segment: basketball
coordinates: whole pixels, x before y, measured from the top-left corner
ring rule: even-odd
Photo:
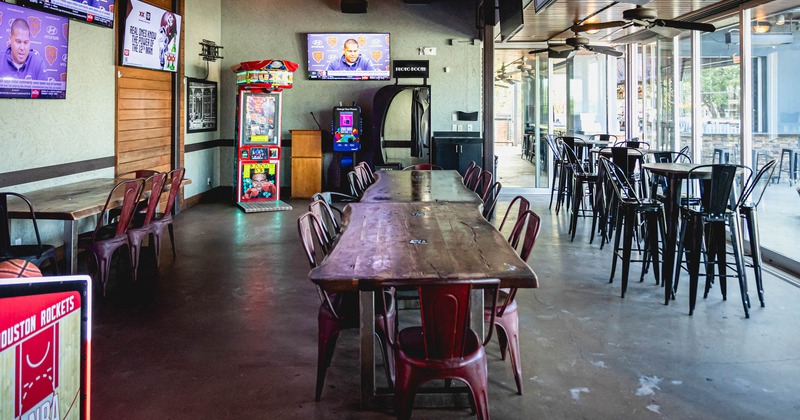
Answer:
[[[34,277],[42,277],[42,273],[36,265],[27,261],[18,259],[14,259],[0,262],[0,278],[11,278]]]

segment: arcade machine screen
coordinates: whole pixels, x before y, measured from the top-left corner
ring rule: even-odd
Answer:
[[[276,127],[276,115],[279,111],[280,101],[279,94],[261,94],[246,92],[242,93],[241,134],[242,138],[241,145],[254,144],[278,144],[278,140],[280,132],[280,126]]]
[[[91,344],[91,278],[84,276],[76,276],[0,279],[0,402],[0,419],[89,419]]]
[[[241,200],[260,199],[276,199],[277,191],[276,185],[277,173],[277,165],[274,163],[243,163],[241,175],[242,195]]]
[[[360,108],[356,107],[334,107],[333,123],[334,143],[333,150],[336,152],[355,152],[360,150],[360,141],[361,127]]]

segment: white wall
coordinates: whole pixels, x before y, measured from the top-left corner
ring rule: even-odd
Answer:
[[[4,129],[0,138],[0,174],[14,171],[114,156],[115,79],[113,31],[99,26],[70,21],[67,87],[67,99],[60,100],[0,99],[0,125]],[[41,183],[20,184],[11,190],[24,191],[41,188]],[[113,176],[113,167],[106,175],[82,174],[82,176]],[[78,180],[79,177],[56,181],[62,183]]]
[[[207,62],[199,56],[203,49],[199,43],[204,39],[212,41],[219,45],[225,46],[221,41],[221,27],[220,22],[221,0],[194,0],[186,3],[184,21],[186,25],[184,35],[185,61],[185,77],[203,79],[207,76],[207,80],[219,82],[221,61]],[[184,160],[187,176],[193,180],[192,184],[188,185],[184,188],[184,196],[187,198],[206,191],[220,184],[220,172],[218,163],[220,151],[219,147],[185,153]],[[220,139],[219,121],[217,131],[185,134],[185,146]],[[221,49],[220,55],[226,56],[226,49]],[[211,178],[211,186],[206,182]],[[184,80],[184,92],[187,87]],[[223,177],[228,178],[226,172]],[[218,93],[220,87],[218,82]]]
[[[306,34],[312,32],[391,32],[392,59],[430,59],[431,75],[427,82],[432,86],[432,127],[434,131],[451,130],[451,114],[456,111],[479,111],[481,104],[481,48],[467,43],[450,46],[449,39],[471,39],[477,35],[474,19],[474,3],[455,0],[440,0],[428,5],[408,5],[399,0],[371,1],[366,14],[341,14],[338,0],[273,0],[260,7],[250,0],[226,0],[222,13],[222,44],[225,48],[221,77],[221,97],[220,110],[221,138],[234,138],[235,89],[234,72],[228,69],[239,62],[273,58],[297,62],[300,66],[294,77],[294,87],[284,92],[283,137],[288,136],[290,129],[317,129],[309,113],[313,111],[323,128],[329,129],[332,108],[340,103],[349,104],[355,101],[363,110],[365,132],[369,133],[372,103],[375,92],[381,87],[394,82],[366,81],[311,81],[307,79],[306,48]],[[233,163],[232,148],[227,148],[221,155],[223,175]],[[418,56],[418,47],[437,47],[437,56]],[[222,185],[231,185],[231,179],[222,178]],[[417,79],[408,79],[410,84],[422,83]],[[452,68],[448,74],[442,70],[445,66]]]

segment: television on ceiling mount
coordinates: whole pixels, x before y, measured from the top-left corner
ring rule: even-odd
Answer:
[[[499,0],[498,8],[500,28],[501,41],[505,42],[523,28],[524,21],[523,17],[524,5],[523,6],[524,0]]]
[[[65,99],[66,93],[69,20],[66,18],[0,1],[0,18],[4,24],[0,28],[0,43],[3,57],[0,63],[0,98],[57,99]]]
[[[390,80],[391,74],[390,33],[350,33],[308,33],[307,38],[307,49],[308,77],[312,80]]]
[[[114,20],[115,0],[18,0],[17,3],[23,6],[49,12],[77,20],[109,28],[113,28]]]
[[[172,12],[159,8],[138,0],[127,0],[125,2],[124,24],[119,25],[120,29],[120,37],[123,41],[120,51],[120,65],[173,72],[178,72],[178,60],[180,48],[181,16]]]

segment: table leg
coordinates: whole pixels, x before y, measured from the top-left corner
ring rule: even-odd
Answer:
[[[374,309],[374,291],[359,291],[359,298],[360,311],[359,332],[360,356],[361,396],[361,406],[364,408],[370,407],[375,393],[374,339],[375,318]]]
[[[674,266],[675,262],[678,231],[678,223],[680,203],[681,187],[681,179],[671,178],[668,181],[667,195],[665,206],[666,228],[666,236],[664,246],[662,277],[664,279],[665,293],[665,305],[668,305],[670,298],[674,296],[672,289],[674,273],[676,268]]]
[[[64,220],[64,231],[63,235],[64,245],[64,252],[67,272],[70,274],[77,274],[77,240],[76,221],[72,220]]]

